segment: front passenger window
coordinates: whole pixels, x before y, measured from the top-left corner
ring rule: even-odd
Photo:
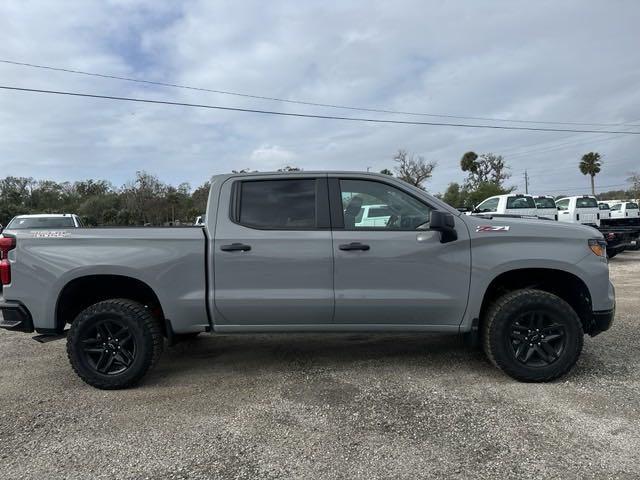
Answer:
[[[399,189],[381,182],[362,180],[340,180],[341,195],[344,225],[345,230],[371,229],[382,230],[414,230],[425,225],[429,221],[431,209],[419,200]]]

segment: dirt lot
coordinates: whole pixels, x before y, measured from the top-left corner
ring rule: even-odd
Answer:
[[[468,350],[455,338],[440,336],[255,336],[203,337],[171,348],[143,385],[128,391],[103,392],[84,385],[68,368],[63,341],[40,345],[23,334],[0,332],[0,460],[1,478],[409,478],[434,477],[461,478],[639,478],[640,466],[640,252],[626,252],[611,261],[612,277],[618,292],[618,314],[613,330],[593,339],[587,337],[582,358],[569,376],[553,384],[520,384],[504,376],[487,363],[480,353]]]

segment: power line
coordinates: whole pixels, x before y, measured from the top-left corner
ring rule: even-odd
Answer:
[[[458,119],[503,122],[513,123],[588,126],[614,127],[625,125],[625,123],[598,123],[555,121],[543,121],[512,119],[489,117],[455,115],[447,114],[438,114],[360,107],[287,99],[221,90],[190,86],[179,84],[97,73],[71,69],[0,59],[0,63],[42,69],[67,73],[146,84],[167,87],[207,92],[262,100],[282,102],[303,105],[339,109],[378,113]],[[630,125],[635,127],[640,125]]]
[[[599,139],[594,137],[588,140],[578,140],[581,135],[567,135],[550,141],[531,143],[524,145],[508,147],[504,149],[499,150],[502,155],[517,155],[530,152],[529,148],[533,147],[532,151],[536,151],[540,149],[550,149],[573,144],[579,145],[583,143],[590,143],[600,141],[604,141],[608,139],[619,138],[619,136],[603,137],[605,138]],[[625,126],[630,124],[624,124]]]
[[[603,138],[591,138],[587,140],[578,140],[579,135],[571,135],[563,138],[565,139],[574,139],[567,142],[553,144],[558,140],[539,144],[531,144],[527,146],[538,147],[531,150],[519,150],[517,149],[509,154],[509,158],[512,154],[516,158],[522,155],[527,155],[531,153],[542,153],[550,151],[561,150],[567,147],[571,147],[578,146],[589,143],[609,141],[623,137],[623,135],[606,136]],[[506,149],[510,151],[514,149]]]
[[[537,175],[544,173],[556,173],[558,170],[570,168],[575,169],[576,174],[578,171],[578,158],[570,160],[574,163],[563,162],[562,164],[551,167],[547,167],[536,165],[532,168],[527,166],[529,173],[534,172],[533,176],[529,174],[529,178],[541,178]],[[607,159],[602,159],[603,166],[608,167],[618,167],[625,163],[635,159],[628,157],[624,158],[614,157],[611,160]]]
[[[611,140],[623,138],[623,135],[618,134],[607,137],[595,139],[595,138],[578,142],[574,141],[562,143],[554,146],[550,146],[526,151],[516,152],[506,155],[510,160],[528,156],[533,154],[536,155],[563,150],[570,148],[580,147],[582,145],[600,142],[607,142]]]
[[[409,125],[442,126],[469,128],[477,128],[507,130],[539,131],[546,132],[600,133],[640,135],[640,131],[612,131],[553,128],[507,126],[436,122],[393,120],[378,119],[358,117],[349,117],[296,113],[222,106],[157,100],[127,97],[92,94],[73,92],[26,88],[0,85],[0,89],[14,91],[49,94],[112,100],[187,107],[211,109],[230,111],[302,118],[310,118],[331,120],[354,121],[373,123]]]

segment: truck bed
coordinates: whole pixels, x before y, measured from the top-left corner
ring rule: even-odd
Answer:
[[[30,312],[35,324],[42,328],[57,328],[56,302],[63,289],[76,279],[92,276],[109,275],[117,282],[119,276],[134,278],[147,285],[154,291],[163,307],[165,317],[171,320],[176,331],[193,328],[194,324],[209,325],[206,310],[206,267],[205,263],[206,237],[203,228],[126,227],[122,228],[84,228],[61,230],[35,230],[25,231],[15,230],[10,233],[16,237],[16,248],[8,254],[16,261],[12,268],[12,283],[3,287],[2,295],[5,300],[19,300]]]

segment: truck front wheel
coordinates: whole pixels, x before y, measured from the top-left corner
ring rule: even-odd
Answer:
[[[119,389],[131,386],[138,382],[157,361],[163,349],[163,338],[160,324],[141,303],[125,299],[109,299],[95,304],[82,311],[72,323],[67,340],[67,354],[73,368],[80,378],[92,386],[102,389]]]
[[[489,309],[483,323],[483,347],[486,354],[493,364],[515,379],[527,382],[544,382],[553,380],[565,374],[574,366],[582,350],[584,333],[580,319],[569,304],[557,296],[547,292],[533,289],[525,289],[508,293],[496,300]]]

